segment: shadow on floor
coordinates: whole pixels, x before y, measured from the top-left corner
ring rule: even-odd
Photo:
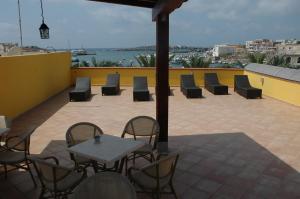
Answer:
[[[68,88],[62,92],[50,98],[39,105],[21,115],[15,119],[13,121],[12,128],[10,132],[9,131],[9,135],[15,135],[21,132],[23,132],[31,129],[36,128],[43,124],[46,121],[53,115],[69,102],[69,98],[68,93],[70,89]],[[26,126],[23,125],[26,124]]]
[[[279,199],[300,198],[300,174],[294,169],[275,155],[243,133],[236,133],[208,134],[195,135],[169,136],[169,147],[174,152],[179,152],[180,156],[174,180],[175,188],[180,197],[184,199],[218,198],[233,199],[248,199],[253,198],[257,199],[262,198]],[[43,156],[53,155],[59,158],[63,165],[71,166],[68,152],[65,149],[66,145],[64,140],[51,140],[43,152]],[[20,190],[28,198],[33,198],[37,195],[32,190],[23,192],[21,186],[27,182],[15,184],[9,180],[13,186],[12,189]],[[139,195],[139,198],[149,198],[143,195]],[[2,177],[0,183],[4,183]],[[167,196],[161,198],[172,198]]]

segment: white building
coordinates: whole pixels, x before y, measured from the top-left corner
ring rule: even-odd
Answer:
[[[0,43],[0,55],[5,54],[8,52],[9,52],[9,50],[13,48],[18,46],[18,44],[16,43]]]
[[[215,45],[212,51],[213,57],[218,57],[226,55],[231,55],[235,53],[235,47],[228,45]]]
[[[275,51],[274,44],[272,40],[266,39],[256,39],[258,40],[246,41],[246,48],[248,51],[249,52],[262,52]]]
[[[296,55],[300,54],[300,44],[290,44],[292,43],[284,44],[285,43],[276,45],[277,51],[277,53],[281,55],[285,55],[287,54],[292,55],[296,54]]]

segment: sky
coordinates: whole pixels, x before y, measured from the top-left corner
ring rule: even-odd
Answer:
[[[132,47],[155,44],[155,24],[151,19],[151,10],[149,9],[116,5],[82,0],[43,0],[44,8],[45,23],[50,27],[50,40],[40,40],[38,29],[42,22],[40,4],[40,0],[20,0],[23,32],[23,41],[24,45],[34,45],[42,47],[67,48],[115,48]],[[251,40],[260,38],[281,39],[295,38],[300,39],[300,28],[299,24],[300,14],[299,10],[300,6],[300,0],[190,0],[172,14],[170,20],[170,45],[177,45],[200,46],[204,47],[211,46],[216,44],[243,43],[247,40]],[[17,0],[0,0],[0,42],[20,42],[19,37]]]

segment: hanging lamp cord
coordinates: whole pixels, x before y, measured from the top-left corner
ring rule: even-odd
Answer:
[[[42,0],[40,0],[41,5],[41,9],[42,13],[41,12],[42,19],[43,24],[44,22],[44,18],[43,5]]]

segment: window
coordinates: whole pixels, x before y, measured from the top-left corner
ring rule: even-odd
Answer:
[[[300,63],[300,57],[298,57],[297,63]]]
[[[286,60],[286,64],[290,64],[291,62],[291,57],[287,57]]]

